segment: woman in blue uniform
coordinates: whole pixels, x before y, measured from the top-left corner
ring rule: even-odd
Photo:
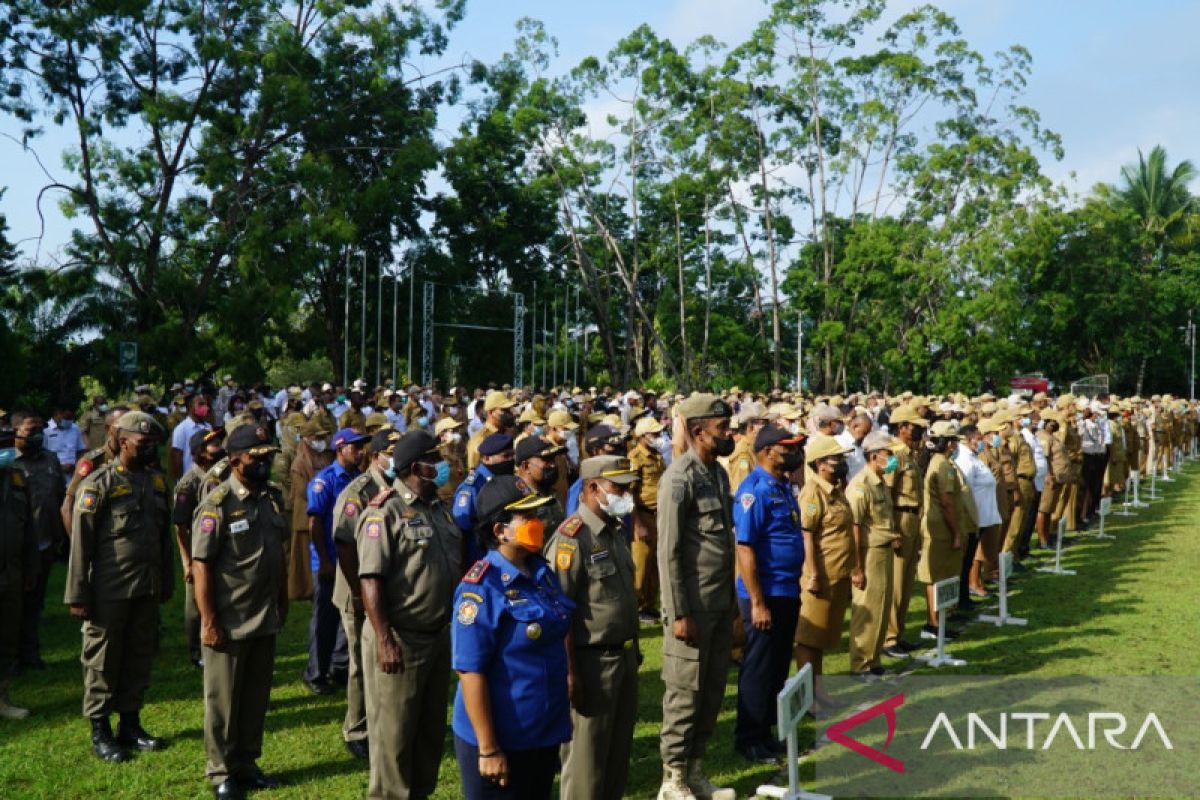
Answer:
[[[548,800],[559,765],[559,746],[572,738],[567,683],[567,656],[565,642],[575,604],[563,594],[552,567],[540,556],[544,531],[535,511],[551,498],[538,496],[519,478],[498,475],[478,492],[478,536],[487,554],[470,569],[456,591],[452,629],[452,662],[459,678],[452,723],[464,795],[468,800],[490,800],[494,798]]]

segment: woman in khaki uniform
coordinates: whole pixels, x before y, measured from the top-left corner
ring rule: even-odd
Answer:
[[[918,579],[926,584],[928,620],[920,635],[924,639],[936,638],[937,632],[934,583],[957,576],[961,569],[963,540],[959,522],[963,485],[958,472],[951,460],[958,441],[957,428],[952,421],[943,420],[935,423],[931,428],[929,438],[930,459],[925,476],[922,530],[922,551],[917,574]],[[947,629],[946,638],[955,638],[953,632]]]
[[[848,466],[844,456],[850,450],[829,435],[814,436],[805,447],[805,457],[812,472],[800,493],[799,503],[806,556],[801,577],[801,609],[795,640],[797,668],[811,663],[814,676],[814,693],[818,713],[834,705],[820,681],[824,651],[836,647],[840,641],[846,612],[851,600],[851,579],[856,576],[861,582],[864,572],[864,556],[853,537],[851,509],[844,492]]]

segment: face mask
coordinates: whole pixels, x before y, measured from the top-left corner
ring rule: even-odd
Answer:
[[[530,431],[530,435],[537,437],[541,437],[544,433],[544,426],[533,426]]]
[[[799,452],[787,453],[783,456],[783,467],[786,472],[792,472],[800,468],[803,463],[803,454]]]
[[[604,500],[601,504],[601,507],[610,518],[622,518],[632,513],[635,507],[634,499],[631,494],[615,495],[604,491]]]
[[[58,427],[63,430],[67,430],[71,428],[72,424],[72,420],[68,419],[63,419],[58,423]]]
[[[153,465],[157,458],[157,446],[153,443],[144,443],[138,446],[135,459],[135,463],[143,468]]]
[[[388,465],[384,472],[384,473],[390,480],[394,480],[396,478],[395,467],[395,462],[393,457],[389,457]]]
[[[894,473],[898,468],[898,457],[893,454],[888,457],[887,463],[884,468],[884,473],[889,474]]]
[[[444,460],[436,463],[436,474],[432,481],[436,487],[440,488],[444,486],[448,483],[450,476],[450,465]]]
[[[209,412],[209,407],[206,405],[196,405],[193,410],[195,415],[198,417],[203,418],[207,416]]]
[[[1000,434],[996,433],[991,436],[991,444],[993,448],[998,449],[1002,446],[1002,438]]]
[[[512,428],[515,424],[515,418],[513,414],[508,412],[504,412],[500,415],[499,422],[499,426],[503,429]]]
[[[981,439],[975,444],[975,449],[977,453],[981,454],[985,451],[986,447],[986,443]]]
[[[553,485],[558,479],[558,471],[556,465],[545,465],[542,470],[542,476],[539,482],[540,487],[545,488]]]
[[[566,445],[569,457],[572,462],[577,462],[579,453],[577,437],[572,436],[567,439]]]
[[[107,413],[110,407],[106,404],[100,404],[96,409],[102,413]]]
[[[338,395],[336,399],[338,404],[344,404],[346,401],[346,397],[343,395]]]
[[[500,462],[487,465],[488,470],[492,472],[495,475],[512,475],[514,471],[514,462],[510,460]]]
[[[732,454],[735,448],[735,443],[733,437],[713,437],[714,454],[719,457],[726,457]]]
[[[1020,423],[1022,428],[1029,428],[1031,424],[1031,419],[1027,417],[1022,417]]]
[[[427,416],[421,415],[416,421],[419,426],[424,428],[428,426],[429,421]]]
[[[44,441],[44,437],[43,433],[39,431],[24,438],[26,449],[30,452],[39,452],[43,447]]]
[[[256,459],[244,468],[244,475],[252,481],[260,483],[265,482],[269,479],[271,469],[271,465],[269,461]]]
[[[544,531],[542,521],[536,517],[517,524],[514,519],[513,542],[520,547],[530,552],[539,553],[543,545]]]
[[[848,475],[849,469],[849,464],[843,460],[836,463],[833,468],[833,476],[835,481],[844,481]]]
[[[319,453],[324,452],[328,446],[327,440],[312,440],[308,442],[309,447],[315,452]]]
[[[451,432],[453,433],[446,434],[443,439],[443,442],[447,444],[456,444],[461,441],[461,435],[456,432]]]
[[[13,463],[17,456],[17,451],[15,447],[10,447],[6,448],[0,449],[0,469],[8,469]]]

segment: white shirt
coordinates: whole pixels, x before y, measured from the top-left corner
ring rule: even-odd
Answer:
[[[972,492],[978,513],[980,529],[1001,524],[1002,520],[999,512],[996,491],[996,480],[989,467],[964,443],[960,442],[955,460]]]
[[[847,481],[852,480],[857,473],[859,471],[865,467],[865,458],[860,445],[848,429],[844,429],[843,432],[834,438],[845,447],[851,448],[850,452],[846,453],[845,457],[849,470],[847,477]]]
[[[402,411],[393,411],[389,408],[383,412],[392,426],[401,433],[406,432],[407,428],[407,423]]]
[[[1044,481],[1048,471],[1048,463],[1044,451],[1037,438],[1031,430],[1023,427],[1020,432],[1022,436],[1032,449],[1034,458],[1036,470],[1033,482],[1036,491],[1041,492],[1044,487]]]
[[[277,392],[272,403],[276,417],[282,417],[288,401],[288,391],[286,387]]]
[[[179,423],[173,431],[171,448],[182,451],[182,474],[186,473],[192,465],[192,455],[190,449],[190,439],[197,430],[208,430],[212,427],[206,422],[196,422],[190,415]]]
[[[1094,455],[1101,455],[1106,452],[1103,432],[1098,421],[1094,419],[1085,419],[1077,425],[1082,444],[1082,450],[1085,454]]]
[[[69,428],[61,428],[51,419],[45,429],[45,448],[55,453],[61,465],[75,465],[78,453],[87,449],[78,425],[72,423]]]

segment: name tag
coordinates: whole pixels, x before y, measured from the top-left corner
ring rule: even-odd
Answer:
[[[590,560],[593,564],[601,562],[608,559],[610,555],[609,551],[604,550],[593,553],[590,557]]]
[[[243,533],[249,530],[249,522],[243,519],[232,523],[229,528],[230,533],[234,534]]]

